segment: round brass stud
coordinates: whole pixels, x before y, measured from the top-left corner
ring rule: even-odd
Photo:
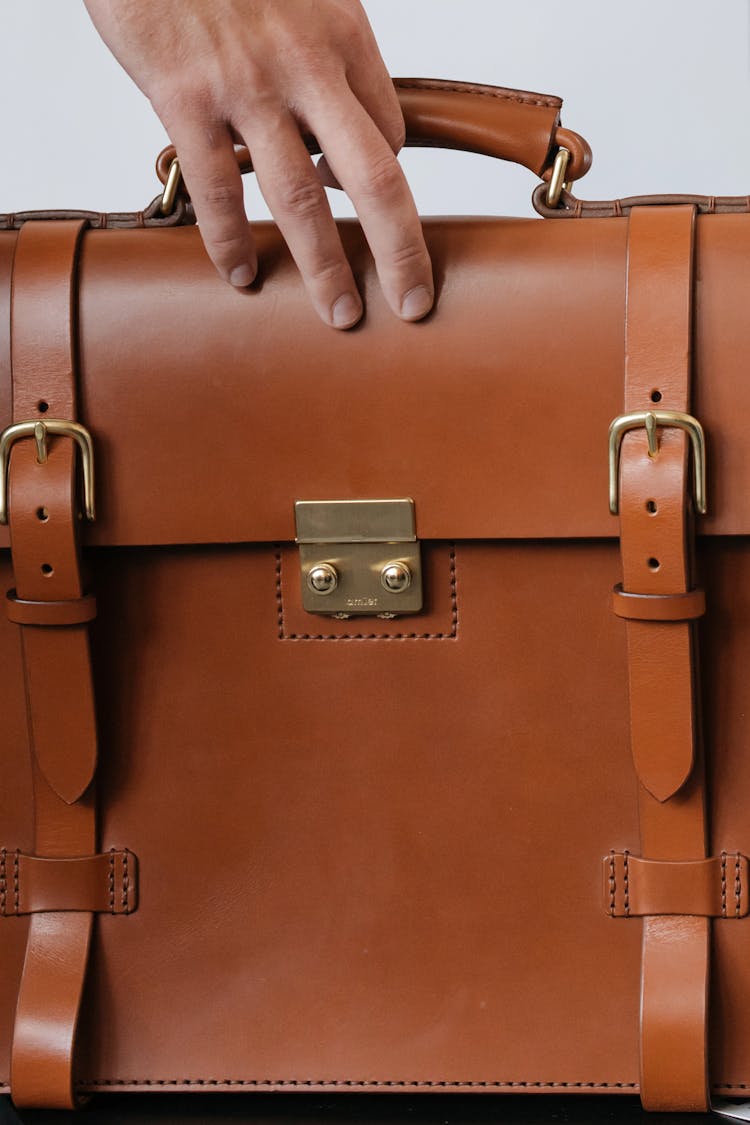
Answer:
[[[310,589],[316,594],[325,596],[330,594],[338,587],[338,574],[335,568],[329,563],[319,563],[312,568],[309,573],[307,579],[307,583]]]
[[[388,592],[395,594],[399,594],[407,590],[411,584],[412,578],[411,572],[408,566],[404,562],[396,561],[386,565],[381,572],[381,583]]]

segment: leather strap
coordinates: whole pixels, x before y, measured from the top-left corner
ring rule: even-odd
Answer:
[[[705,615],[706,608],[704,591],[699,589],[677,594],[638,594],[624,591],[621,585],[616,585],[613,591],[613,610],[616,615],[631,620],[654,621],[686,621]]]
[[[627,620],[632,750],[639,783],[641,851],[644,858],[665,861],[703,860],[707,855],[703,769],[698,741],[694,695],[694,634],[691,620],[665,620],[658,617]],[[691,206],[637,208],[630,215],[627,284],[625,412],[654,409],[688,412],[695,209]],[[657,915],[643,919],[641,998],[641,1098],[647,1110],[706,1110],[709,1106],[706,1044],[709,961],[709,918],[683,915]],[[690,514],[687,439],[683,430],[669,427],[658,430],[659,453],[649,457],[646,432],[634,429],[623,437],[620,483],[621,541],[624,593],[671,598],[690,592]]]
[[[9,620],[21,625],[64,626],[87,623],[96,617],[96,601],[93,595],[61,601],[42,601],[24,600],[17,597],[15,589],[6,594],[6,609]]]
[[[63,627],[27,623],[20,627],[31,747],[35,810],[35,854],[47,858],[93,855],[96,851],[95,806],[91,783],[96,761],[96,734],[87,624],[73,624]],[[76,262],[83,221],[27,223],[18,236],[12,277],[11,348],[14,422],[49,418],[76,419],[74,303]],[[17,1005],[11,1056],[11,1093],[18,1106],[68,1108],[75,1106],[73,1059],[77,1022],[90,948],[93,913],[52,911],[32,915]],[[19,440],[12,449],[8,479],[11,552],[18,600],[29,603],[75,603],[85,595],[78,548],[77,452],[70,438],[50,437],[47,461],[39,464],[34,440]]]
[[[129,914],[135,910],[137,902],[137,858],[127,850],[73,858],[46,858],[0,849],[0,915],[17,915],[54,911],[79,911],[116,914]]]
[[[122,229],[170,227],[181,225],[192,225],[196,223],[195,215],[189,203],[178,194],[172,212],[166,216],[162,214],[161,207],[163,194],[161,191],[143,211],[107,213],[77,210],[37,210],[0,214],[0,230],[18,230],[27,222],[52,222],[81,220],[91,229]]]
[[[613,852],[604,859],[604,887],[605,909],[612,917],[623,917],[653,915],[693,915],[721,918],[742,918],[750,912],[750,898],[748,882],[749,859],[739,853],[725,853],[702,860],[674,861],[647,860],[625,853]]]
[[[750,210],[750,195],[738,196],[715,196],[684,194],[663,194],[641,195],[602,201],[582,200],[576,197],[569,191],[563,190],[559,205],[554,208],[547,204],[547,185],[543,183],[534,190],[532,200],[535,210],[545,218],[564,219],[584,219],[628,216],[634,209],[646,206],[664,206],[687,205],[694,206],[698,214],[747,214]],[[0,215],[0,228],[3,222]]]
[[[45,416],[76,420],[75,360],[73,326],[74,273],[83,222],[27,223],[18,236],[12,278],[11,343],[13,421],[44,420]],[[34,441],[26,439],[12,447],[9,476],[9,523],[17,598],[29,602],[60,602],[80,599],[84,594],[78,546],[77,453],[72,439],[52,436],[46,462],[39,464]],[[34,755],[49,785],[65,802],[76,802],[92,780],[96,759],[96,737],[87,627],[83,625],[62,631],[28,627],[21,631],[28,689],[31,693],[29,715]]]
[[[687,412],[689,406],[689,353],[691,337],[692,277],[694,211],[689,207],[635,209],[629,219],[626,331],[625,412],[659,409]],[[688,513],[687,435],[677,428],[661,428],[658,433],[659,453],[650,458],[645,429],[627,432],[622,442],[620,476],[621,545],[624,593],[663,596],[689,592],[687,545]],[[692,631],[687,622],[664,628],[657,623],[633,620],[627,624],[630,671],[631,737],[635,767],[642,785],[659,801],[666,801],[680,790],[690,775],[694,761],[692,658]]]

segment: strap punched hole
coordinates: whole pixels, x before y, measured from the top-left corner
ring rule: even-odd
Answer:
[[[40,413],[46,413],[49,409],[49,404],[46,400],[42,400],[37,403],[37,408]]]
[[[651,499],[646,502],[646,510],[652,515],[657,513],[658,509],[657,503],[652,499]]]
[[[41,522],[46,522],[49,518],[49,513],[47,507],[38,507],[36,513],[37,519]]]
[[[654,389],[651,394],[650,398],[653,403],[659,403],[662,399],[662,393],[658,389]]]
[[[649,568],[653,571],[658,571],[660,568],[660,562],[656,557],[652,557],[648,559],[648,564]]]
[[[41,567],[41,572],[45,577],[49,577],[53,575],[54,569],[52,565],[48,563],[44,563]]]

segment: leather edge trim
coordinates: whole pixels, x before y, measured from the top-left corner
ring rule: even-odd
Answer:
[[[458,1092],[490,1089],[517,1090],[521,1089],[534,1090],[575,1089],[586,1093],[602,1089],[620,1093],[630,1094],[638,1092],[638,1083],[629,1081],[616,1082],[578,1081],[524,1081],[502,1080],[493,1081],[409,1080],[336,1080],[264,1079],[184,1079],[103,1079],[79,1083],[79,1089],[89,1092],[103,1091],[115,1087],[137,1090],[169,1087],[174,1090],[199,1088],[224,1089],[248,1088],[268,1090],[280,1089],[337,1090],[377,1089],[386,1092],[413,1089],[449,1090]]]
[[[562,98],[555,96],[479,83],[465,82],[460,80],[406,77],[395,77],[392,82],[397,89],[435,90],[470,95],[492,97],[501,100],[553,109],[561,109],[563,104]]]

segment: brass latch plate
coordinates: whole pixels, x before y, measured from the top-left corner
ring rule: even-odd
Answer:
[[[412,499],[387,499],[383,500],[353,500],[297,501],[295,505],[297,538],[300,549],[302,599],[305,610],[312,613],[346,616],[355,615],[392,616],[421,611],[423,599],[420,548],[416,537],[414,506]]]

